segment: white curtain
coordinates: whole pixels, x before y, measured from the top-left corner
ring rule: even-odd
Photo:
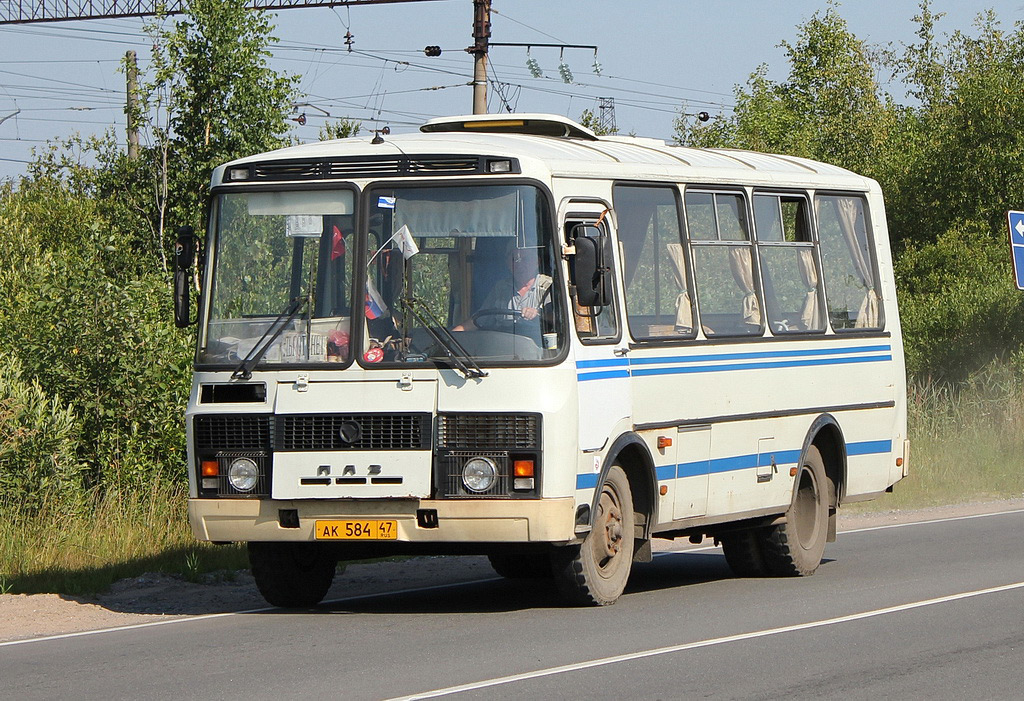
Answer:
[[[690,333],[693,327],[692,306],[686,282],[685,259],[682,245],[678,243],[668,243],[667,248],[669,257],[672,263],[671,268],[675,282],[680,291],[676,299],[676,308],[675,331]]]
[[[876,328],[879,324],[879,300],[873,284],[873,278],[871,270],[860,246],[856,232],[856,224],[857,216],[861,212],[860,201],[853,198],[836,198],[839,215],[839,220],[844,238],[851,255],[852,260],[863,285],[867,290],[859,310],[855,324],[855,328]]]
[[[749,247],[730,247],[730,266],[734,279],[744,294],[742,305],[742,311],[743,321],[748,324],[760,326],[761,322],[761,312],[758,300],[755,292],[752,269],[752,257]]]
[[[807,290],[801,314],[801,321],[805,330],[818,330],[822,329],[821,311],[818,292],[819,278],[814,261],[812,249],[800,249],[797,261],[801,277]]]

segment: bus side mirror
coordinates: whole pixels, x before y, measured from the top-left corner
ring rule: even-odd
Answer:
[[[594,238],[581,235],[573,239],[575,250],[571,265],[572,281],[575,286],[577,303],[584,307],[598,307],[607,306],[610,302],[610,280],[604,254],[604,235]]]
[[[195,322],[190,317],[190,288],[191,272],[197,250],[198,240],[191,226],[183,226],[178,229],[178,236],[175,243],[174,252],[174,319],[176,327],[184,328]]]

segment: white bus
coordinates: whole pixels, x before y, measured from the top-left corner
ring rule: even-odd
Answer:
[[[653,538],[714,538],[739,576],[809,575],[818,567],[841,504],[876,497],[907,475],[906,395],[902,345],[882,194],[874,181],[833,166],[798,158],[731,150],[681,148],[651,139],[601,136],[558,116],[521,114],[443,118],[427,122],[418,133],[307,144],[238,160],[216,169],[204,249],[194,383],[187,411],[191,527],[199,540],[247,543],[256,584],[269,603],[305,607],[323,600],[341,560],[404,554],[485,554],[504,577],[548,577],[569,602],[602,605],[616,601],[635,562],[649,561]],[[186,280],[195,243],[185,231],[180,239],[176,322],[190,323]]]

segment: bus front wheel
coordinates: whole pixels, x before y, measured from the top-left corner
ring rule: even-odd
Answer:
[[[590,532],[582,544],[561,548],[552,555],[552,568],[560,594],[569,602],[580,605],[607,605],[615,602],[624,589],[630,573],[634,548],[634,513],[630,485],[625,473],[619,465],[612,465],[600,489]]]
[[[306,608],[317,605],[324,597],[332,584],[338,562],[319,543],[293,542],[248,542],[248,552],[252,574],[258,589],[266,601],[272,605],[287,608]]]

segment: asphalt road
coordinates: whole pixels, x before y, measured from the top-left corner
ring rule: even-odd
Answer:
[[[305,612],[272,610],[203,618],[118,631],[0,645],[0,698],[138,699],[422,698],[452,695],[457,698],[801,699],[805,698],[1024,699],[1024,511],[1008,513],[841,533],[815,576],[798,579],[738,579],[731,576],[720,550],[708,548],[665,554],[636,569],[626,593],[615,606],[597,609],[563,609],[545,585],[496,579],[416,590],[339,601]]]

